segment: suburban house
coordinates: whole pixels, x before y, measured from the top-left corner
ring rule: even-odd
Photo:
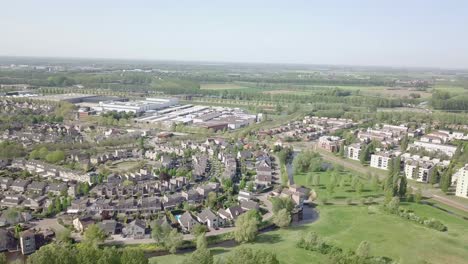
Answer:
[[[77,230],[79,232],[84,232],[85,229],[90,225],[95,223],[95,221],[90,217],[83,217],[81,218],[75,218],[73,221],[73,225],[76,231]]]
[[[254,210],[258,210],[259,208],[259,204],[257,202],[248,200],[249,201],[242,200],[241,202],[240,200],[240,205],[241,209],[245,211]]]
[[[268,162],[268,160],[263,159],[261,160],[256,162],[256,173],[257,173],[255,181],[257,184],[262,185],[268,186],[271,185],[272,181],[272,172],[271,163]]]
[[[186,231],[190,232],[192,229],[194,225],[198,224],[197,220],[192,216],[190,212],[186,211],[184,214],[180,215],[178,219],[177,219],[182,228]]]
[[[27,230],[27,231],[22,232],[20,236],[20,241],[21,251],[23,255],[27,255],[35,252],[36,251],[36,247],[35,234],[31,231]]]
[[[113,235],[119,232],[121,228],[120,227],[119,229],[120,225],[117,221],[113,220],[104,220],[98,224],[101,229],[108,235]]]
[[[13,251],[17,250],[17,243],[13,233],[9,231],[4,229],[0,229],[0,252],[9,251]]]
[[[220,227],[221,225],[222,227],[222,221],[220,217],[213,213],[210,209],[206,208],[205,207],[197,216],[197,218],[199,222],[204,224],[211,229]]]
[[[122,234],[126,237],[131,237],[135,239],[142,239],[145,237],[146,231],[146,224],[143,220],[137,219],[135,219],[135,220],[131,222],[124,227],[122,231]]]

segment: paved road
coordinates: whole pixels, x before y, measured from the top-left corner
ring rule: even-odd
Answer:
[[[54,230],[56,233],[61,231],[65,229],[65,227],[61,225],[57,222],[57,218],[45,218],[36,221],[32,221],[29,223],[34,224],[35,229],[45,230],[47,229]]]

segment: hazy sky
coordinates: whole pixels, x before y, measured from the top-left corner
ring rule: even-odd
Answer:
[[[106,58],[251,62],[272,62],[322,64],[451,67],[468,68],[468,1],[440,0],[370,0],[366,1],[350,0],[303,0],[263,1],[249,0],[211,1],[155,0],[151,1],[87,0],[70,1],[66,0],[0,0],[0,55]]]

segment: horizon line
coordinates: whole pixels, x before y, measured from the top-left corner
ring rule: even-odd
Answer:
[[[34,59],[75,60],[86,60],[90,61],[94,60],[132,62],[166,62],[178,64],[184,63],[195,64],[205,64],[209,63],[214,64],[226,64],[261,65],[290,66],[310,66],[343,67],[372,68],[411,70],[442,70],[459,71],[457,70],[467,71],[468,68],[456,67],[432,66],[413,66],[379,65],[347,64],[307,63],[285,62],[250,62],[240,61],[194,60],[164,59],[140,58],[93,57],[86,57],[64,56],[54,56],[32,55],[4,55],[0,54],[0,58],[23,59]]]

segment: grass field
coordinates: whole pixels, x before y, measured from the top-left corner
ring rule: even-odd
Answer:
[[[436,231],[383,212],[369,214],[367,206],[319,206],[320,219],[315,223],[283,230],[278,230],[260,235],[255,243],[240,246],[272,251],[276,253],[280,263],[327,263],[327,257],[314,252],[307,251],[296,247],[296,243],[302,234],[309,231],[314,231],[329,242],[345,249],[356,249],[361,241],[366,240],[371,243],[371,254],[390,257],[403,263],[443,263],[460,264],[465,263],[468,258],[468,222],[457,217],[445,213],[426,205],[411,204],[403,206],[412,208],[419,215],[435,217],[440,220],[447,226],[449,231],[444,233]],[[162,257],[152,258],[159,263],[180,263],[185,256],[180,255],[170,255]],[[214,257],[226,256],[233,248],[213,248]]]
[[[249,88],[249,87],[236,84],[237,83],[203,83],[199,85],[202,90],[225,90],[240,89],[244,89]]]
[[[360,202],[360,199],[370,197],[377,198],[383,195],[381,190],[376,191],[372,190],[371,182],[364,176],[360,174],[351,172],[341,172],[336,174],[337,182],[339,186],[342,178],[346,178],[346,183],[344,187],[336,186],[334,192],[331,196],[327,192],[326,186],[330,182],[331,176],[331,172],[317,172],[313,175],[320,175],[320,185],[316,186],[310,185],[307,179],[307,174],[296,174],[294,177],[295,183],[308,187],[315,190],[319,198],[322,197],[326,197],[330,200],[339,200],[352,199],[353,203],[357,203]],[[363,190],[361,194],[357,193],[351,185],[351,179],[357,177],[358,177],[361,183],[363,183]]]
[[[110,169],[113,170],[119,171],[132,169],[133,168],[138,165],[138,161],[123,161],[114,164],[110,166]]]

